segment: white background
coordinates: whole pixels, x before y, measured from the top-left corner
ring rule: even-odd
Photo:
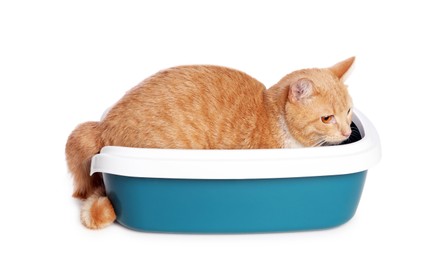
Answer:
[[[436,59],[436,10],[431,1],[374,1],[298,1],[220,1],[101,1],[17,1],[0,1],[0,147],[1,151],[0,216],[1,259],[35,258],[56,256],[61,259],[358,259],[436,259],[437,206],[436,133],[437,108]],[[218,64],[240,69],[270,86],[287,73],[300,68],[329,66],[352,55],[357,56],[355,67],[347,82],[357,107],[371,119],[380,134],[383,151],[382,161],[370,170],[360,205],[356,215],[349,223],[334,229],[308,232],[246,235],[185,235],[142,233],[131,231],[115,224],[101,231],[89,231],[79,223],[80,203],[72,198],[72,181],[65,166],[64,147],[68,134],[80,122],[99,119],[102,112],[138,82],[161,69],[182,64]]]

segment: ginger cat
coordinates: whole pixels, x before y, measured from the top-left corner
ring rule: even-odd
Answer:
[[[352,104],[347,88],[343,83],[345,74],[349,71],[354,61],[354,56],[329,68],[299,70],[286,75],[276,84],[268,89],[261,83],[243,72],[223,67],[213,66],[182,66],[161,71],[145,80],[131,90],[111,108],[105,117],[99,122],[87,122],[80,125],[69,136],[66,146],[66,157],[69,169],[74,177],[74,197],[86,200],[81,211],[81,221],[87,228],[96,229],[104,227],[112,223],[116,217],[110,201],[106,196],[101,174],[89,175],[91,158],[105,146],[120,146],[154,148],[227,149],[286,148],[319,146],[327,144],[339,144],[351,136]]]

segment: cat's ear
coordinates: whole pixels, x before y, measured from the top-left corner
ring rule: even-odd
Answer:
[[[302,78],[290,84],[288,97],[291,102],[299,102],[304,101],[312,96],[313,92],[313,83],[310,79],[304,78]]]
[[[351,57],[347,59],[336,64],[329,68],[341,81],[344,81],[351,70],[353,63],[354,65],[355,57]]]

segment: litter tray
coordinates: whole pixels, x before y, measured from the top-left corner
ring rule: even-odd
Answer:
[[[183,233],[229,233],[280,232],[331,228],[345,223],[354,216],[362,193],[368,168],[380,161],[380,145],[377,133],[370,121],[360,111],[354,110],[353,122],[360,135],[355,142],[334,146],[288,149],[216,150],[193,150],[136,148],[109,146],[103,148],[92,160],[91,173],[102,172],[107,194],[114,207],[118,223],[131,229],[141,231]]]

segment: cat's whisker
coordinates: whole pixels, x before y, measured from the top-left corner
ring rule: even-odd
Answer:
[[[327,142],[323,139],[315,143],[312,147],[317,147],[324,146]]]

